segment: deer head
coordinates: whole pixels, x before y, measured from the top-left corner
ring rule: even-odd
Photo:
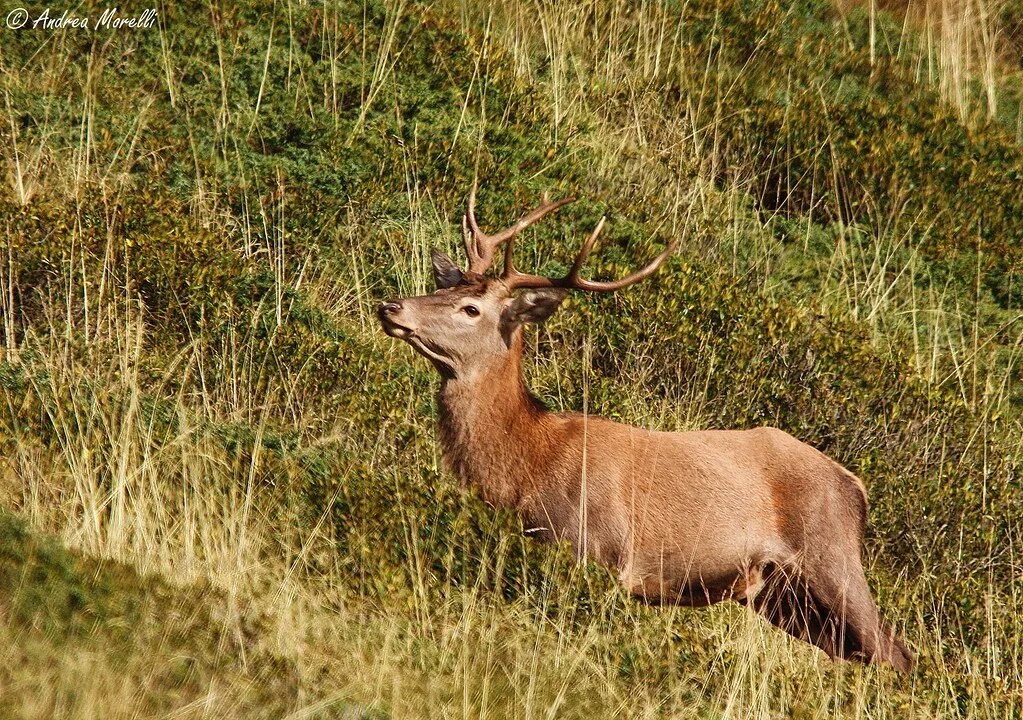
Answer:
[[[645,267],[619,280],[603,282],[581,278],[580,273],[605,224],[603,217],[582,246],[567,275],[557,278],[522,273],[515,268],[513,261],[514,240],[520,232],[575,199],[569,197],[551,202],[545,195],[540,205],[523,216],[511,226],[493,235],[481,232],[475,217],[475,190],[474,186],[462,224],[469,266],[463,271],[446,254],[433,250],[433,267],[437,291],[429,295],[393,300],[383,303],[377,311],[384,330],[389,335],[406,341],[418,352],[430,360],[445,377],[470,378],[510,351],[523,323],[541,323],[555,311],[570,290],[609,292],[636,283],[652,275],[673,251],[673,243]],[[504,245],[503,273],[496,277],[486,277],[500,245]]]

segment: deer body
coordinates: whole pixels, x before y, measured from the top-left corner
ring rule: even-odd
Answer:
[[[569,541],[579,557],[588,557],[615,568],[626,588],[648,601],[702,605],[725,599],[743,599],[761,587],[766,566],[792,567],[816,545],[858,555],[866,499],[859,480],[817,450],[776,429],[767,427],[743,431],[660,432],[627,426],[600,417],[546,412],[524,387],[519,374],[521,341],[517,342],[504,363],[472,380],[444,379],[439,396],[441,443],[446,464],[467,485],[478,488],[487,503],[518,509],[527,528],[545,539]]]
[[[593,559],[611,568],[630,592],[646,602],[705,605],[729,599],[748,605],[790,634],[817,645],[832,657],[888,662],[904,672],[912,667],[912,655],[878,615],[863,572],[860,553],[867,508],[865,488],[854,475],[812,447],[773,427],[738,431],[660,432],[628,426],[595,416],[549,412],[524,386],[521,375],[522,323],[543,321],[564,298],[564,288],[613,289],[649,276],[666,255],[624,281],[603,284],[578,279],[578,271],[597,234],[593,234],[567,277],[556,280],[523,275],[511,267],[511,240],[520,229],[560,204],[547,204],[500,236],[486,237],[476,228],[471,201],[466,220],[466,243],[474,262],[464,274],[444,256],[434,255],[439,292],[383,305],[379,315],[387,333],[406,340],[434,363],[443,377],[439,397],[440,437],[445,463],[465,485],[476,487],[489,504],[517,509],[527,529],[544,539],[570,542],[578,557]],[[507,242],[504,276],[495,280],[482,277],[499,242]],[[532,288],[523,295],[512,295],[520,287]],[[489,241],[490,257],[479,249]]]

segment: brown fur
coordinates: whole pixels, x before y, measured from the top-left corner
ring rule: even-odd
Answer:
[[[502,324],[515,317],[516,301],[500,281],[474,281],[469,285],[391,304],[380,311],[385,330],[408,341],[437,365],[443,377],[439,395],[440,437],[445,463],[463,483],[477,488],[488,503],[519,510],[528,529],[547,539],[569,541],[579,558],[592,558],[614,569],[626,589],[647,602],[705,605],[729,599],[748,605],[791,635],[815,644],[832,657],[887,662],[907,673],[913,665],[912,654],[880,619],[863,572],[860,551],[866,519],[866,493],[859,479],[819,451],[776,429],[668,433],[635,428],[594,416],[548,412],[526,389],[521,379],[522,329]],[[478,314],[468,318],[466,303],[473,303]]]

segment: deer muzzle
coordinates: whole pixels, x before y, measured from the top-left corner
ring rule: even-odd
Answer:
[[[389,336],[401,339],[406,339],[413,333],[412,329],[402,324],[400,321],[401,314],[404,309],[400,301],[387,301],[380,305],[378,309],[378,317],[385,332]]]

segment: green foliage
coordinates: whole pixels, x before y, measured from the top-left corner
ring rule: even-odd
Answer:
[[[863,13],[850,18],[853,51],[839,52],[832,40],[832,28],[803,23],[796,14],[785,14],[766,2],[746,22],[754,26],[751,36],[790,38],[794,41],[772,43],[773,53],[754,53],[742,31],[743,22],[723,26],[726,36],[738,31],[739,58],[750,60],[734,91],[727,96],[720,131],[738,169],[751,173],[755,195],[763,212],[813,217],[817,221],[869,222],[885,211],[901,216],[940,277],[956,279],[958,268],[971,267],[979,254],[990,296],[1002,307],[1019,308],[1020,241],[1023,237],[1023,151],[1013,128],[980,119],[966,127],[936,97],[920,92],[912,70],[895,55],[884,53],[871,66]],[[884,15],[878,31],[888,49],[901,34]],[[788,70],[782,77],[775,71],[779,63]]]
[[[38,541],[30,535],[22,522],[4,510],[0,517],[0,581],[10,594],[10,612],[15,621],[27,627],[40,627],[45,632],[89,632],[89,619],[105,613],[105,605],[110,602],[109,587],[90,588],[75,571],[74,560],[68,551],[51,540]]]

